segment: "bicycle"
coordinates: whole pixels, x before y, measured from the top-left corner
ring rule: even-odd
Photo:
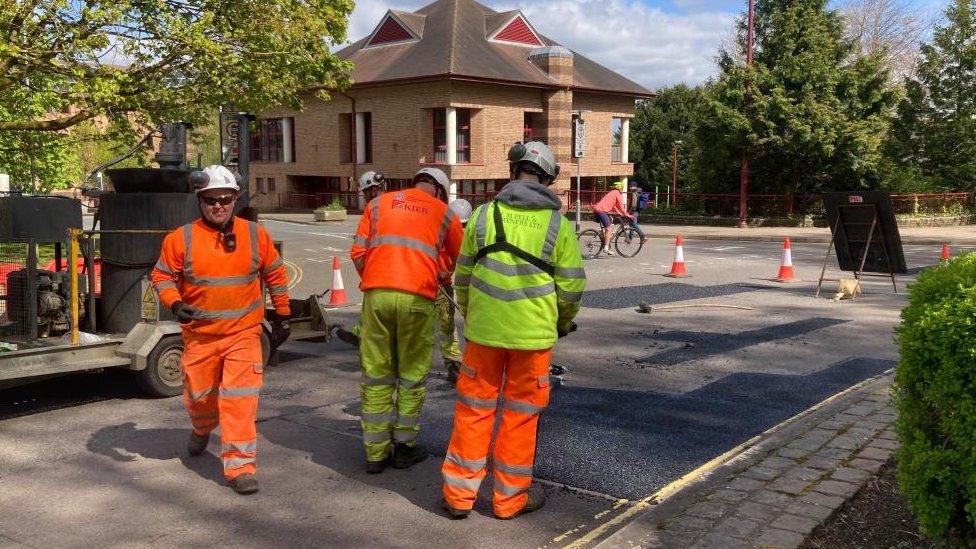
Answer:
[[[619,216],[611,216],[613,223],[618,226],[615,232],[611,237],[617,252],[621,257],[631,258],[638,254],[642,248],[646,238],[640,228],[632,225],[630,219]],[[583,259],[593,259],[599,256],[605,247],[602,228],[600,229],[587,229],[579,233],[578,238]]]

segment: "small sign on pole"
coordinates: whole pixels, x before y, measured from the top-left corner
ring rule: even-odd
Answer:
[[[585,122],[582,118],[578,117],[574,119],[574,152],[573,154],[575,158],[580,158],[585,156],[585,150],[586,146],[585,139]]]
[[[239,119],[235,117],[236,113],[231,111],[225,111],[220,114],[221,140],[222,164],[226,166],[236,166],[239,162],[239,142],[240,124]]]
[[[159,302],[158,297],[153,287],[145,277],[142,280],[141,307],[141,318],[146,321],[155,322],[159,320]]]

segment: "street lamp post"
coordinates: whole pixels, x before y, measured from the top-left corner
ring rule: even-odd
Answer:
[[[672,198],[669,202],[676,205],[677,199],[677,185],[678,163],[678,146],[682,144],[682,140],[677,140],[673,142],[672,159],[672,179],[671,192]]]
[[[743,146],[740,176],[740,194],[739,217],[739,228],[748,228],[747,219],[748,185],[749,181],[749,158],[747,146]],[[747,24],[748,28],[747,49],[747,58],[746,62],[748,67],[752,67],[753,61],[754,37],[754,0],[748,0],[748,11]],[[748,80],[746,86],[750,85]],[[745,99],[748,101],[748,94]]]

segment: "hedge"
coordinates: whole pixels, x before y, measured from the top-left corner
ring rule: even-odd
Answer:
[[[902,312],[902,325],[895,331],[901,357],[896,369],[894,395],[899,414],[895,427],[901,446],[897,454],[900,486],[926,534],[932,537],[972,545],[976,537],[976,253],[958,256],[947,264],[924,271],[909,289],[909,304]]]

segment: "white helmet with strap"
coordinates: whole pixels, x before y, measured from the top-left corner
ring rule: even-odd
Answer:
[[[206,167],[202,170],[195,171],[190,174],[190,183],[198,195],[205,191],[215,189],[225,189],[234,191],[236,193],[240,192],[239,176],[224,166],[220,165],[212,165]]]
[[[359,181],[359,191],[363,191],[371,187],[378,186],[384,186],[385,182],[385,177],[380,173],[373,171],[367,171],[360,176]]]
[[[422,169],[417,172],[413,179],[414,185],[422,175],[430,179],[434,180],[439,187],[441,187],[444,192],[444,200],[446,201],[450,194],[451,181],[441,169],[428,167]]]
[[[449,203],[449,209],[458,216],[461,223],[467,223],[471,216],[472,212],[472,206],[468,200],[464,199],[455,199]]]

